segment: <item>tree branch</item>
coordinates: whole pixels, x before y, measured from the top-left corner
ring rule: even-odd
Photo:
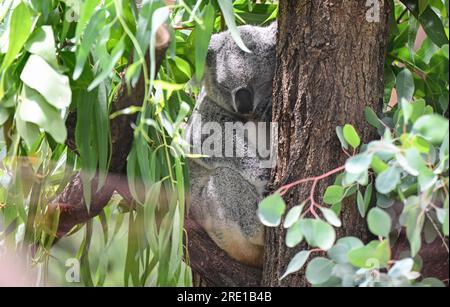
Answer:
[[[201,276],[202,280],[206,285],[215,287],[219,286],[236,287],[256,287],[260,286],[262,275],[262,270],[258,268],[250,267],[242,264],[232,259],[212,241],[206,232],[191,218],[187,217],[185,221],[185,227],[188,234],[187,245],[189,253],[189,262],[193,271]]]

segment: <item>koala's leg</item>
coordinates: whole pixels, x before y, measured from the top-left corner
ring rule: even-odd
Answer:
[[[195,220],[201,224],[213,241],[233,258],[243,263],[253,266],[262,266],[264,237],[264,228],[257,218],[257,205],[260,200],[260,196],[252,185],[247,182],[240,174],[230,168],[219,168],[212,171],[203,169],[195,164],[191,166],[191,172],[196,173],[193,177],[191,203],[190,211]]]

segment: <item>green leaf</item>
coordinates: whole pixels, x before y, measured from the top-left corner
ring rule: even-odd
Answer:
[[[31,148],[39,137],[40,135],[39,127],[35,124],[23,121],[20,117],[16,117],[15,123],[16,123],[17,130],[22,139],[23,139],[29,148]]]
[[[285,278],[287,276],[300,270],[305,264],[311,253],[310,251],[301,251],[294,256],[288,265],[286,271],[280,279],[281,280]]]
[[[360,137],[355,129],[352,125],[346,124],[343,129],[343,134],[346,141],[355,149],[359,147],[361,143]]]
[[[80,45],[77,46],[76,55],[76,65],[73,74],[73,79],[78,80],[82,73],[90,52],[90,51],[103,27],[105,26],[106,16],[105,10],[101,9],[101,10],[96,11],[89,22]]]
[[[95,9],[100,2],[100,0],[86,0],[82,5],[80,12],[80,18],[78,21],[76,29],[76,41],[79,42],[82,34],[84,31],[87,25],[93,14]]]
[[[408,16],[410,17],[408,21],[408,42],[407,42],[409,54],[410,55],[410,59],[414,64],[415,60],[414,56],[415,54],[415,49],[414,49],[418,31],[420,24],[417,18],[416,18],[412,15]]]
[[[358,208],[362,217],[365,217],[366,214],[371,202],[373,189],[373,185],[371,182],[367,187],[363,198],[361,192],[358,191],[357,200],[357,202]]]
[[[435,185],[439,178],[433,171],[425,167],[426,168],[421,169],[418,179],[419,184],[421,192],[425,192],[431,188]]]
[[[360,174],[367,171],[372,163],[373,155],[371,155],[366,153],[362,153],[354,156],[347,160],[345,164],[345,168],[346,172],[353,174]]]
[[[293,224],[297,222],[303,210],[305,204],[303,202],[303,204],[296,206],[295,206],[289,210],[289,211],[285,218],[283,225],[284,228],[290,228]]]
[[[21,1],[14,9],[11,16],[10,24],[9,43],[8,50],[3,60],[1,68],[2,71],[9,67],[21,50],[28,38],[32,31],[33,25],[33,17],[28,7],[25,3]]]
[[[382,160],[377,156],[375,154],[373,157],[370,165],[371,167],[377,175],[388,169],[389,166]]]
[[[413,127],[413,132],[414,132],[422,136],[427,140],[435,144],[439,144],[443,141],[447,134],[449,129],[449,121],[444,117],[440,115],[436,114],[429,114],[421,116],[414,124]]]
[[[328,204],[332,205],[341,202],[344,197],[344,189],[342,186],[334,185],[327,188],[324,195],[323,200],[326,204]]]
[[[152,15],[151,33],[150,38],[150,75],[151,81],[152,83],[155,75],[156,77],[156,54],[157,32],[158,30],[166,21],[169,18],[170,12],[169,8],[166,5],[155,10]]]
[[[422,240],[421,235],[425,220],[425,215],[422,211],[419,198],[416,196],[412,196],[405,200],[405,206],[399,220],[402,226],[406,226],[406,233],[410,244],[411,256],[415,257],[419,251],[421,247]]]
[[[419,20],[425,31],[427,35],[438,47],[442,47],[444,45],[449,43],[445,30],[443,26],[443,23],[439,17],[432,8],[428,7],[419,17]]]
[[[265,225],[269,227],[275,227],[279,225],[281,221],[282,216],[285,212],[286,207],[285,203],[283,199],[279,193],[276,193],[264,199],[259,205],[258,212],[258,216],[261,222]]]
[[[205,7],[202,12],[202,16],[203,24],[197,24],[196,28],[195,49],[195,64],[196,76],[197,80],[201,80],[203,76],[206,57],[208,52],[208,47],[214,28],[215,15],[215,11],[214,6],[209,2]]]
[[[325,258],[321,257],[317,257],[312,260],[308,265],[306,272],[306,277],[309,282],[314,285],[324,283],[329,280],[332,274],[335,264],[331,261]]]
[[[348,145],[349,145],[345,139],[343,132],[343,128],[341,126],[337,126],[336,129],[336,133],[341,144],[342,148],[347,149],[348,149]]]
[[[320,207],[320,209],[328,223],[336,227],[341,227],[342,225],[342,223],[340,219],[336,214],[335,212],[330,209],[322,207]]]
[[[323,250],[327,250],[331,248],[334,243],[336,238],[336,234],[334,228],[330,225],[322,220],[312,219],[305,219],[301,221],[300,226],[303,234],[309,245],[313,247],[317,247]]]
[[[351,264],[356,267],[361,268],[374,269],[378,269],[386,266],[390,258],[390,251],[389,244],[387,240],[381,242],[377,241],[373,241],[366,245],[358,248],[351,249],[348,253],[348,259]]]
[[[301,220],[292,225],[288,230],[286,236],[286,246],[292,248],[298,245],[303,240],[303,236],[301,228]]]
[[[51,26],[42,26],[35,31],[31,36],[24,47],[31,53],[39,56],[49,63],[55,68],[59,67],[58,66],[56,55],[55,40],[53,30]]]
[[[407,258],[400,260],[395,262],[395,263],[390,269],[388,275],[393,278],[398,278],[407,277],[412,271],[414,264],[414,260],[411,258]]]
[[[423,160],[419,152],[415,149],[410,149],[406,152],[406,156],[404,156],[400,153],[399,152],[396,156],[397,161],[403,169],[411,175],[414,176],[418,176],[423,166],[425,166],[424,163],[422,165]]]
[[[369,107],[365,107],[364,111],[365,115],[366,121],[374,127],[378,129],[382,128],[382,126],[383,126],[381,121],[373,110],[373,109]]]
[[[398,74],[397,79],[397,90],[398,100],[402,108],[404,120],[404,124],[408,123],[411,116],[413,112],[413,107],[411,103],[412,101],[415,88],[413,75],[406,67]]]
[[[370,231],[375,235],[384,237],[388,237],[389,234],[391,230],[392,225],[392,221],[391,218],[388,213],[387,213],[383,210],[379,208],[374,208],[369,211],[369,212],[367,220],[368,226]]]
[[[390,208],[394,205],[395,201],[396,200],[388,197],[388,196],[378,193],[377,192],[376,199],[376,206],[382,208],[382,209],[386,209]]]
[[[9,110],[0,105],[0,126],[4,124],[8,118],[9,118],[10,114]]]
[[[330,259],[331,259],[337,263],[344,264],[345,264],[349,263],[347,255],[351,250],[359,248],[364,246],[364,245],[360,239],[353,237],[346,237],[338,240],[334,246],[334,247],[330,249],[327,253]]]
[[[39,56],[35,55],[31,55],[28,60],[20,76],[21,80],[29,87],[39,92],[50,104],[59,109],[68,107],[71,102],[72,94],[68,77],[56,71],[44,60]]]
[[[409,69],[405,68],[397,75],[397,85],[396,87],[397,91],[398,99],[401,103],[406,102],[410,103],[412,101],[414,93],[415,88],[414,83],[414,79],[412,74]]]
[[[97,190],[98,191],[102,188],[105,182],[108,171],[108,167],[110,155],[110,134],[108,101],[106,83],[101,83],[98,89],[98,98],[97,103],[94,104],[94,116],[95,120],[94,125],[98,154],[98,163],[99,177],[98,181]]]
[[[238,29],[236,25],[234,14],[233,4],[231,0],[220,0],[222,1],[218,1],[218,3],[224,16],[225,22],[233,38],[236,43],[242,50],[246,52],[251,53],[251,51],[247,48],[242,39],[239,33]]]
[[[60,144],[64,144],[67,136],[67,133],[64,120],[61,116],[61,112],[46,102],[41,95],[35,91],[25,86],[24,85],[21,97],[22,99],[19,105],[17,112],[21,119],[27,122],[34,123],[47,132]]]
[[[388,194],[394,190],[400,182],[401,178],[400,175],[401,173],[398,168],[394,167],[392,167],[382,172],[376,179],[376,190],[382,194]]]
[[[419,14],[422,14],[428,6],[428,4],[429,0],[418,0],[419,8]]]
[[[364,217],[365,217],[367,210],[362,193],[358,190],[357,195],[357,204],[358,210],[361,216]]]
[[[110,55],[104,54],[105,58],[100,60],[107,64],[102,69],[101,73],[95,78],[89,86],[87,91],[91,91],[102,83],[108,76],[112,74],[115,66],[122,56],[125,50],[125,36],[123,36],[119,42],[115,46]]]

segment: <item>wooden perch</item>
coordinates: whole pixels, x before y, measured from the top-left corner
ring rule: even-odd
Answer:
[[[130,197],[126,180],[126,165],[127,157],[132,147],[133,137],[134,132],[132,126],[136,119],[136,115],[122,115],[110,121],[112,149],[110,168],[105,185],[97,192],[92,194],[90,211],[87,210],[83,196],[83,188],[80,173],[76,174],[60,195],[56,197],[50,205],[51,210],[60,207],[60,221],[57,233],[58,238],[65,236],[74,226],[88,221],[98,215],[108,203],[115,190],[127,199]],[[213,242],[202,228],[194,221],[187,217],[185,222],[185,226],[188,236],[189,261],[192,268],[208,286],[259,286],[262,273],[260,269],[248,267],[237,262],[230,258]],[[144,98],[145,81],[142,76],[135,88],[129,94],[125,81],[120,87],[113,104],[113,112],[133,106],[139,106]],[[156,60],[156,70],[158,72],[170,43],[170,34],[166,27],[162,26],[157,33]],[[67,146],[73,151],[77,151],[74,139],[76,123],[76,114],[71,114],[66,121],[68,132]],[[92,185],[92,191],[97,191],[97,182],[94,178]]]
[[[262,269],[247,266],[237,262],[231,258],[213,242],[205,231],[192,219],[188,217],[185,221],[185,227],[188,234],[187,245],[189,253],[189,260],[192,270],[200,276],[204,285],[209,286],[246,287],[259,287],[262,279]]]

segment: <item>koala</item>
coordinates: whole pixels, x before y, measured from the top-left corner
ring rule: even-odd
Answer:
[[[237,261],[252,266],[262,266],[264,238],[264,229],[257,217],[257,206],[264,196],[266,187],[270,174],[270,168],[261,166],[262,156],[250,154],[256,146],[253,142],[256,132],[258,142],[267,142],[270,137],[269,124],[262,131],[248,128],[242,136],[235,133],[226,135],[230,128],[229,124],[248,126],[253,123],[255,128],[260,122],[270,124],[272,115],[272,83],[275,66],[275,49],[277,26],[273,23],[270,27],[242,26],[238,28],[241,37],[252,53],[247,53],[240,49],[228,31],[213,35],[207,55],[205,74],[201,91],[186,130],[187,141],[191,144],[197,142],[203,145],[208,142],[210,148],[219,155],[189,159],[189,165],[191,194],[189,214],[202,226],[215,243]],[[224,154],[225,149],[231,142],[237,154],[231,156]],[[223,129],[221,134],[208,135],[210,128]]]

